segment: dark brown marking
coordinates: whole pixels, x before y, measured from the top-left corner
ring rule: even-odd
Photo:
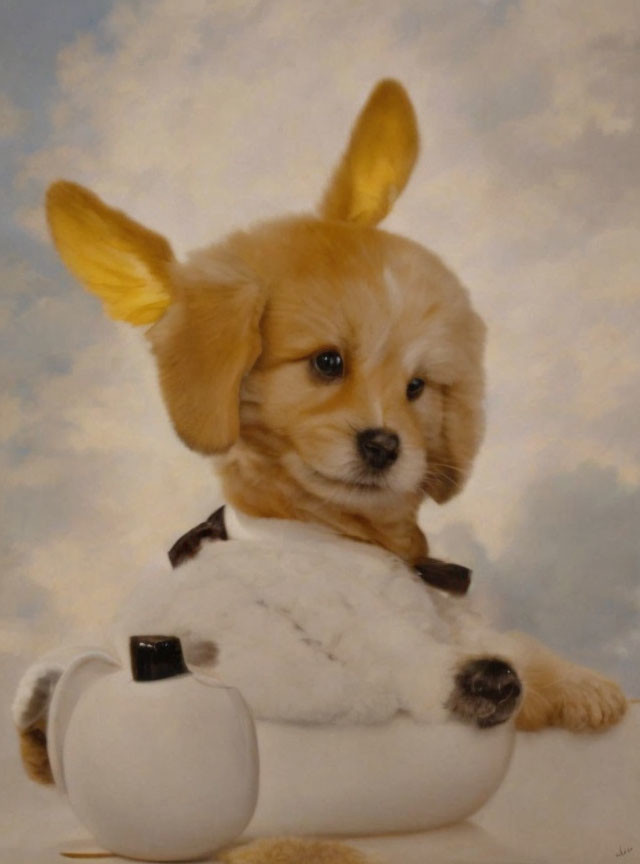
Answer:
[[[470,587],[471,575],[471,570],[464,566],[446,562],[430,557],[419,559],[413,564],[421,579],[429,585],[454,595],[465,595]]]
[[[168,556],[173,568],[177,567],[185,561],[196,556],[200,549],[203,541],[229,540],[224,521],[224,506],[222,506],[205,521],[196,526],[179,538],[169,551]]]

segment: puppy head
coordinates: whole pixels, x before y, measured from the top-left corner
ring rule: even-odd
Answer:
[[[245,259],[255,254],[255,267],[262,259],[265,284],[271,285],[260,323],[261,354],[242,388],[241,426],[248,441],[255,434],[256,446],[267,439],[293,478],[318,496],[355,510],[426,492],[442,502],[460,488],[479,443],[482,427],[482,354],[484,327],[469,305],[465,291],[437,258],[410,241],[371,228],[300,219],[272,224],[246,239]]]
[[[48,223],[61,256],[75,275],[103,300],[108,314],[135,324],[152,324],[147,333],[157,361],[162,392],[177,433],[190,447],[207,454],[252,449],[272,459],[309,493],[356,511],[426,494],[442,502],[461,488],[482,434],[482,375],[483,325],[470,307],[466,292],[437,258],[417,244],[376,229],[410,176],[419,147],[413,109],[403,89],[394,82],[382,82],[374,91],[356,123],[346,151],[321,202],[319,217],[281,219],[237,234],[179,264],[166,241],[74,184],[56,183],[48,193]]]

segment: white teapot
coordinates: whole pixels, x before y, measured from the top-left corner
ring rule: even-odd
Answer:
[[[238,836],[250,822],[258,796],[258,755],[254,725],[250,711],[238,691],[210,678],[190,673],[184,663],[179,639],[172,637],[130,637],[132,669],[125,669],[102,650],[89,650],[76,658],[58,681],[50,708],[47,733],[50,760],[56,785],[67,794],[74,812],[101,845],[112,852],[131,858],[160,861],[191,860],[206,857]]]

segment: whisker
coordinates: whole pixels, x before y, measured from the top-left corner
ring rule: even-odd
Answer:
[[[435,469],[433,470],[443,469],[447,469],[456,471],[460,471],[460,465],[451,464],[442,462],[436,462],[432,463],[428,463],[428,467]]]
[[[551,680],[547,682],[542,686],[537,688],[542,691],[565,683],[570,680],[570,675],[565,675]]]

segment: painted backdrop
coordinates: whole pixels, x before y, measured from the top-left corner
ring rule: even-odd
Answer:
[[[488,434],[471,481],[463,495],[443,508],[425,505],[423,519],[436,553],[472,565],[478,594],[505,624],[526,628],[569,655],[621,679],[630,693],[640,697],[640,369],[638,31],[636,1],[415,0],[302,3],[294,0],[112,2],[108,0],[4,0],[0,8],[1,292],[2,558],[0,612],[1,682],[5,694],[28,659],[64,641],[82,641],[107,619],[136,569],[163,552],[178,535],[212,511],[220,496],[209,465],[178,443],[164,414],[142,334],[104,319],[98,301],[84,294],[58,262],[45,233],[41,200],[47,183],[59,177],[77,180],[171,239],[179,255],[252,220],[312,208],[344,143],[353,117],[377,79],[392,75],[406,84],[418,112],[424,144],[418,169],[385,227],[408,235],[440,253],[466,283],[488,325]],[[2,731],[6,750],[10,725],[4,713]]]

